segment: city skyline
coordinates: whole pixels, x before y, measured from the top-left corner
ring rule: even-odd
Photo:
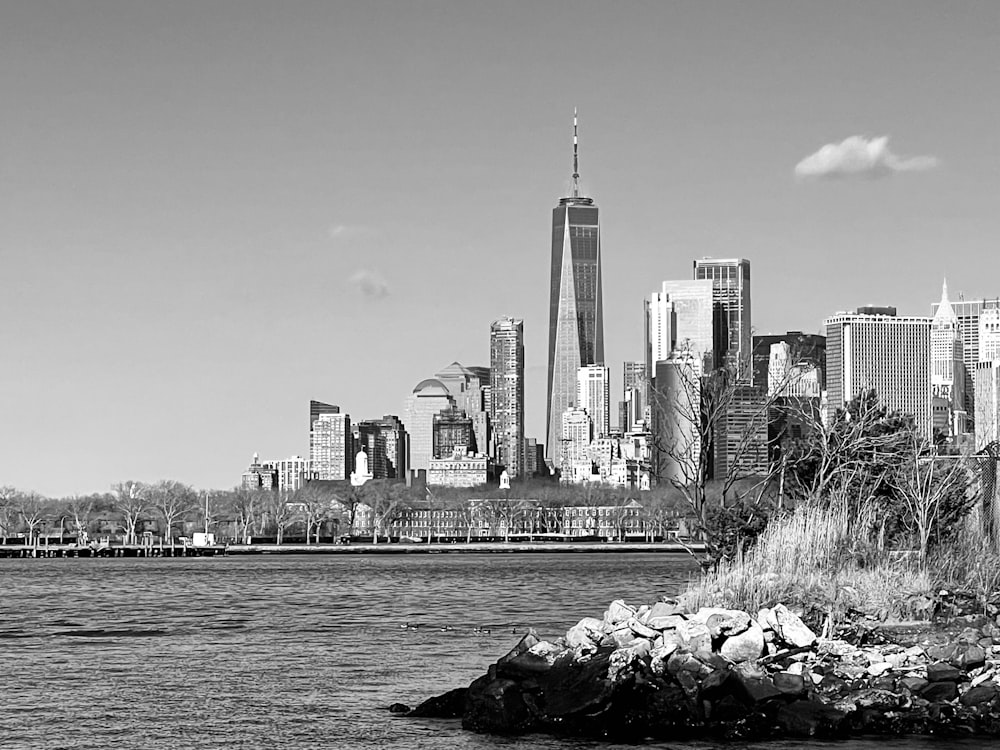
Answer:
[[[945,275],[954,301],[997,297],[998,188],[1000,103],[969,73],[992,68],[999,23],[994,4],[969,2],[960,14],[933,3],[771,3],[608,8],[584,3],[521,12],[478,5],[396,10],[303,3],[294,14],[254,3],[217,3],[201,8],[102,1],[83,7],[41,2],[5,6],[0,27],[0,78],[9,106],[1,199],[0,250],[11,289],[0,297],[0,481],[54,495],[107,490],[112,481],[176,477],[203,487],[230,487],[250,456],[309,455],[301,424],[302,405],[312,397],[331,399],[355,420],[399,413],[405,394],[443,362],[487,363],[489,322],[507,314],[524,320],[526,435],[544,441],[549,212],[555,196],[567,194],[567,117],[579,105],[585,161],[583,190],[601,199],[606,363],[619,393],[622,361],[642,359],[641,301],[662,280],[688,278],[692,259],[746,257],[754,264],[754,332],[820,331],[826,317],[867,304],[895,305],[902,315],[927,316]],[[582,76],[569,76],[550,39],[568,37],[597,52]],[[487,210],[504,211],[505,221],[491,223]]]

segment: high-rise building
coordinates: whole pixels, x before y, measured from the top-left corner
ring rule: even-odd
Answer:
[[[425,379],[415,387],[406,405],[404,421],[408,431],[410,444],[409,467],[412,472],[425,471],[429,468],[433,452],[433,425],[434,415],[445,409],[455,406],[455,401],[446,386],[438,379]]]
[[[653,449],[651,457],[653,472],[659,481],[680,485],[692,484],[701,473],[702,437],[700,430],[701,388],[704,360],[692,353],[679,353],[671,358],[656,363],[650,396],[652,423],[651,428]]]
[[[765,476],[768,470],[768,413],[765,388],[738,384],[733,387],[731,396],[725,400],[714,425],[712,465],[713,469],[712,478],[720,480],[753,476]]]
[[[940,434],[947,437],[953,437],[966,432],[966,408],[965,387],[966,383],[963,346],[958,318],[951,307],[945,282],[942,287],[942,297],[932,320],[930,336],[931,348],[931,377],[933,428]]]
[[[619,419],[619,430],[624,433],[634,429],[639,423],[648,421],[647,409],[649,401],[648,391],[649,387],[649,379],[647,375],[646,363],[642,361],[624,361],[623,366],[623,399]]]
[[[336,414],[340,412],[339,406],[326,403],[314,400],[310,400],[310,406],[309,427],[311,432],[314,423],[319,416],[323,414]]]
[[[599,364],[583,366],[579,368],[577,378],[577,392],[576,405],[586,411],[591,418],[596,438],[604,438],[610,434],[610,393],[609,368]]]
[[[490,442],[489,407],[487,396],[490,385],[490,368],[477,366],[467,367],[454,362],[433,376],[446,387],[453,399],[455,406],[465,411],[468,418],[472,420],[475,441],[466,447],[475,452],[488,452]]]
[[[348,480],[354,467],[353,434],[349,415],[337,411],[333,413],[321,413],[312,424],[310,435],[310,458],[313,470],[319,480]]]
[[[491,408],[490,415],[496,465],[506,470],[510,479],[527,475],[524,427],[524,349],[522,320],[505,317],[491,323],[490,338],[491,364],[490,395]]]
[[[755,378],[754,383],[765,390],[765,394],[768,398],[781,397],[819,398],[822,390],[822,368],[801,360],[793,356],[791,345],[786,341],[779,341],[770,345],[766,377],[760,384]]]
[[[745,373],[747,382],[751,377],[749,370],[752,347],[750,261],[745,259],[720,259],[704,258],[693,262],[695,279],[711,280],[713,285],[713,316],[715,366],[729,365]]]
[[[861,308],[855,313],[839,313],[825,320],[827,343],[827,407],[831,412],[845,407],[847,403],[865,391],[874,390],[883,406],[912,416],[918,431],[929,440],[932,435],[930,330],[932,319],[925,317],[896,317],[894,308]],[[876,314],[861,312],[875,310]]]
[[[241,487],[246,490],[261,490],[274,491],[278,490],[278,472],[274,469],[270,467],[266,467],[260,463],[258,454],[254,452],[252,462],[245,473],[243,473],[241,481]]]
[[[368,456],[369,470],[374,479],[404,480],[407,473],[407,434],[404,425],[396,415],[386,415],[379,419],[363,421],[357,424],[359,450],[363,447]]]
[[[271,460],[262,462],[262,466],[267,470],[275,471],[277,475],[278,490],[283,493],[289,493],[298,490],[308,481],[312,481],[319,478],[317,473],[313,469],[311,460],[296,455],[286,459]]]
[[[753,384],[757,386],[767,386],[770,392],[779,387],[781,383],[799,375],[808,380],[812,380],[814,375],[820,389],[825,388],[826,350],[826,337],[820,334],[809,334],[798,331],[789,331],[783,334],[770,334],[753,336]],[[785,344],[787,348],[787,357],[782,365],[782,359],[772,360],[773,349],[774,344]],[[787,366],[786,370],[773,374],[769,370],[772,361],[781,366]],[[811,370],[813,375],[807,375]]]
[[[599,211],[592,198],[580,196],[576,117],[574,112],[574,166],[571,195],[561,199],[553,210],[547,391],[546,440],[547,458],[558,466],[562,458],[558,446],[563,412],[574,402],[577,372],[581,366],[604,362],[603,315]]]
[[[1000,359],[1000,308],[991,308],[981,311],[978,326],[979,350],[979,362],[991,362]]]
[[[574,482],[585,481],[591,474],[590,446],[593,439],[593,424],[590,416],[583,408],[569,407],[562,414],[560,434],[560,452],[561,482]]]
[[[457,447],[461,447],[461,455],[471,452],[476,453],[473,444],[475,439],[472,419],[468,417],[464,409],[456,407],[448,407],[435,414],[432,419],[433,458],[442,459],[454,456]]]
[[[653,292],[646,306],[646,371],[652,375],[657,362],[669,359],[674,351],[696,356],[701,359],[705,369],[711,369],[714,363],[713,322],[713,282],[709,280],[667,280],[662,283],[661,292]]]
[[[977,364],[974,377],[975,385],[975,451],[981,451],[1000,440],[1000,359],[989,362],[981,362]]]
[[[958,320],[963,346],[963,357],[965,368],[965,394],[966,400],[965,409],[968,414],[975,414],[973,375],[977,364],[981,361],[979,353],[979,322],[981,314],[987,310],[1000,309],[1000,298],[972,300],[967,300],[960,295],[959,300],[950,300],[949,304]],[[932,303],[932,315],[936,315],[940,303]]]

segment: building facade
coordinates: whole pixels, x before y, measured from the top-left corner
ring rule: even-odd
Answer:
[[[896,317],[894,308],[860,308],[856,313],[838,313],[825,321],[827,344],[827,408],[831,414],[865,391],[874,390],[883,406],[913,417],[918,431],[929,440],[932,436],[930,329],[932,319],[925,317]]]
[[[974,377],[975,385],[975,447],[976,451],[981,451],[1000,440],[1000,358],[991,362],[981,362],[977,364]]]
[[[976,365],[981,361],[979,342],[979,323],[981,315],[984,311],[1000,309],[1000,298],[972,300],[967,300],[960,295],[959,300],[950,300],[949,304],[958,321],[963,347],[963,358],[965,369],[965,392],[966,400],[965,409],[968,414],[975,414],[973,374],[976,369]],[[941,302],[932,304],[932,315],[936,315]]]
[[[317,473],[313,470],[311,460],[298,456],[292,456],[288,458],[264,461],[261,465],[268,470],[272,470],[277,473],[278,490],[283,493],[291,493],[301,488],[306,482],[318,479]]]
[[[475,452],[474,442],[475,438],[472,420],[468,417],[464,409],[456,407],[449,407],[432,416],[432,458],[439,459],[451,457],[454,453],[456,446],[461,446],[463,454],[468,450]]]
[[[821,334],[809,334],[799,331],[789,331],[782,334],[770,334],[753,336],[753,375],[752,384],[756,386],[766,386],[770,389],[778,388],[787,374],[803,373],[810,369],[815,372],[815,377],[821,391],[825,386],[826,354],[826,337]],[[787,370],[773,375],[770,372],[774,344],[787,344]]]
[[[385,415],[381,419],[361,421],[357,426],[359,449],[364,448],[368,456],[370,471],[374,479],[405,480],[408,471],[407,460],[407,433],[404,425],[396,415]]]
[[[592,199],[580,195],[577,150],[576,118],[574,114],[574,166],[571,195],[561,199],[552,216],[552,238],[548,354],[546,437],[547,459],[559,466],[562,453],[557,449],[563,413],[575,400],[577,371],[581,366],[604,362],[604,340],[599,209]]]
[[[642,361],[624,361],[623,366],[623,397],[619,412],[619,430],[624,433],[637,428],[640,423],[646,423],[649,419],[647,414],[649,379],[647,375],[646,363]]]
[[[406,405],[404,421],[409,435],[410,451],[408,464],[411,472],[427,471],[433,456],[433,428],[434,416],[443,410],[456,406],[455,402],[448,389],[438,379],[425,379],[415,386]]]
[[[498,469],[505,469],[511,478],[527,476],[524,427],[525,410],[524,393],[524,348],[522,320],[505,317],[491,323],[490,338],[491,364],[490,369],[490,419],[494,447],[493,456]]]
[[[945,437],[953,438],[966,432],[966,400],[965,391],[966,383],[963,346],[958,318],[951,307],[945,282],[942,288],[942,298],[932,319],[930,336],[931,346],[931,379],[933,426],[935,432]]]
[[[241,480],[241,487],[245,490],[258,490],[277,491],[279,487],[278,478],[278,472],[273,468],[265,466],[259,462],[259,457],[256,452],[253,456],[252,461],[246,472],[243,473]]]
[[[704,371],[712,369],[714,363],[713,304],[713,281],[704,280],[669,280],[662,282],[661,292],[654,292],[646,306],[647,315],[646,328],[646,365],[648,374],[654,372],[656,362],[669,359],[675,351],[701,358]],[[657,318],[666,315],[670,316],[670,324],[662,322]],[[669,332],[667,338],[663,338],[664,332]]]
[[[693,262],[695,280],[711,280],[713,291],[713,335],[715,362],[716,367],[727,364],[744,373],[747,381],[752,377],[749,372],[752,348],[750,262],[746,259],[722,259],[704,258]]]
[[[427,475],[427,486],[470,488],[485,485],[488,478],[488,459],[485,455],[467,452],[463,446],[456,446],[449,457],[431,458]]]
[[[590,445],[593,439],[593,424],[590,416],[583,408],[569,407],[563,412],[560,434],[561,457],[559,464],[561,473],[560,478],[562,482],[574,482],[585,481],[584,475],[589,476],[592,466],[589,453]]]
[[[596,439],[606,437],[610,434],[610,393],[609,368],[597,364],[580,367],[577,374],[577,392],[576,405],[587,411],[591,418]]]
[[[353,434],[349,415],[337,411],[332,413],[322,413],[313,421],[310,436],[310,458],[313,470],[319,480],[347,480],[353,470]]]
[[[489,367],[473,366],[467,367],[457,362],[454,362],[434,375],[435,379],[444,385],[452,397],[455,406],[465,411],[468,418],[472,420],[475,440],[467,445],[474,451],[479,452],[488,452],[491,438],[489,413],[490,405],[489,396],[491,376]]]

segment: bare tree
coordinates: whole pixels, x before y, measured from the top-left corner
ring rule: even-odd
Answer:
[[[265,508],[271,522],[276,526],[276,544],[282,544],[285,530],[298,519],[299,511],[296,505],[290,502],[288,497],[284,493],[276,492],[270,494],[265,500]]]
[[[147,489],[142,483],[131,481],[117,483],[112,486],[113,506],[121,517],[125,544],[135,544],[137,527],[149,507],[146,493]]]
[[[36,531],[50,512],[50,500],[34,492],[20,492],[15,496],[14,501],[19,515],[27,531],[27,543],[32,544],[36,539]]]
[[[17,511],[14,501],[18,491],[13,487],[9,486],[0,486],[0,536],[5,538],[10,535],[13,528],[13,522],[17,515]]]
[[[306,483],[303,487],[293,493],[289,500],[299,506],[304,518],[306,529],[306,540],[308,544],[310,535],[314,534],[315,543],[319,544],[321,528],[333,516],[333,499],[330,493],[312,483]]]
[[[373,534],[373,543],[378,543],[379,534],[384,532],[387,540],[390,538],[389,529],[393,520],[395,520],[401,510],[411,504],[408,489],[405,485],[396,483],[389,483],[383,480],[372,480],[363,485],[363,499],[372,508]]]
[[[249,540],[256,523],[260,521],[268,500],[271,496],[278,494],[273,492],[239,488],[235,488],[228,496],[228,501],[233,514],[238,538],[243,542]]]
[[[78,543],[84,543],[88,534],[89,524],[93,513],[97,498],[93,495],[80,496],[76,495],[65,500],[64,505],[66,511],[72,519],[77,538]]]
[[[195,510],[198,505],[196,492],[189,486],[173,480],[162,480],[148,488],[147,494],[149,506],[158,512],[164,523],[163,536],[167,544],[173,544],[173,528],[176,522]]]

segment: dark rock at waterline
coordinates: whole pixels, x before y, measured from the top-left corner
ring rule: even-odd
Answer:
[[[388,708],[388,712],[395,714],[408,714],[411,712],[411,708],[407,705],[399,702],[391,704]]]
[[[854,734],[899,736],[909,734],[1000,736],[1000,649],[984,643],[984,631],[969,627],[949,644],[940,632],[919,646],[911,640],[898,646],[889,635],[856,643],[814,636],[795,614],[779,605],[756,616],[716,608],[686,614],[673,607],[635,607],[614,601],[603,619],[585,618],[556,643],[542,641],[531,632],[467,689],[457,689],[421,704],[409,716],[461,717],[464,729],[505,735],[538,732],[626,741],[707,739],[754,741],[788,738],[834,739]],[[731,647],[750,635],[749,647]],[[761,632],[764,646],[758,653]]]
[[[456,688],[439,696],[433,697],[423,702],[410,711],[404,704],[394,704],[390,708],[390,712],[393,712],[393,706],[401,706],[408,712],[408,716],[418,718],[461,718],[465,711],[467,688]]]

